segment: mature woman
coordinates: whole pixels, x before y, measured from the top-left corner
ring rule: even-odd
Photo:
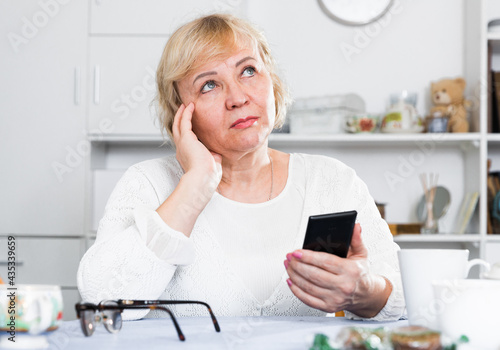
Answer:
[[[78,285],[84,301],[98,302],[104,299],[194,299],[208,302],[217,315],[319,315],[344,310],[349,318],[397,319],[403,314],[404,304],[396,253],[398,248],[364,184],[349,167],[332,158],[299,154],[288,154],[268,148],[268,137],[273,129],[283,124],[288,100],[286,89],[276,74],[268,44],[262,34],[246,22],[228,15],[211,15],[193,21],[179,28],[168,40],[157,71],[158,95],[162,124],[175,143],[177,155],[143,162],[128,169],[111,195],[94,244],[82,259],[78,275]],[[342,258],[329,254],[301,249],[308,217],[312,215],[357,209],[358,216],[348,257]],[[203,314],[205,310],[177,307],[177,315]]]

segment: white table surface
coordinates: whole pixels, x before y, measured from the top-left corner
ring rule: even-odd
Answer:
[[[323,333],[331,337],[335,337],[339,330],[346,326],[363,326],[375,328],[385,326],[392,328],[408,325],[407,321],[387,322],[388,323],[345,320],[345,318],[321,317],[217,317],[221,328],[220,334],[216,332],[209,317],[186,317],[177,319],[186,339],[183,343],[179,339],[170,318],[154,319],[147,319],[125,322],[120,332],[116,334],[108,333],[101,324],[91,337],[85,337],[81,331],[79,321],[64,322],[61,328],[48,334],[50,349],[58,350],[103,349],[245,349],[257,350],[264,349],[296,349],[307,350],[312,344],[315,333]]]

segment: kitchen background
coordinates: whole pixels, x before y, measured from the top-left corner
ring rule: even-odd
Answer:
[[[430,83],[445,78],[465,77],[467,81],[466,97],[471,101],[471,132],[464,134],[348,134],[340,130],[329,133],[303,134],[299,129],[290,134],[272,135],[270,145],[286,151],[323,154],[336,157],[353,167],[367,184],[375,200],[384,204],[388,223],[418,223],[417,206],[423,194],[419,173],[439,172],[439,184],[449,190],[451,197],[449,209],[439,222],[440,233],[435,235],[402,235],[395,238],[402,247],[445,247],[470,249],[472,257],[482,257],[495,263],[500,255],[500,235],[487,235],[487,158],[492,158],[492,170],[500,169],[499,138],[487,132],[487,43],[494,45],[500,39],[487,33],[488,20],[500,17],[498,2],[469,0],[395,0],[389,12],[376,22],[365,26],[347,26],[334,21],[322,11],[317,1],[253,0],[191,0],[187,1],[147,0],[0,0],[0,153],[1,157],[0,230],[0,276],[6,276],[7,237],[12,234],[17,240],[17,283],[56,283],[62,286],[65,303],[65,319],[74,319],[73,304],[79,299],[75,274],[81,256],[92,243],[108,196],[124,170],[135,162],[172,153],[170,145],[162,145],[161,135],[154,122],[154,73],[165,42],[177,26],[203,13],[220,11],[233,13],[249,20],[261,28],[269,39],[282,76],[297,101],[353,93],[363,98],[368,112],[383,114],[388,110],[390,94],[407,90],[419,94],[415,109],[424,117],[431,107]],[[454,234],[464,195],[479,192],[479,204],[464,235]],[[493,67],[499,56],[493,55]]]

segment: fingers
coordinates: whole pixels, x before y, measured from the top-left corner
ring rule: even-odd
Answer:
[[[362,272],[358,262],[363,260],[349,259],[341,258],[331,254],[301,249],[287,255],[287,260],[285,260],[285,265],[289,278],[289,283],[290,288],[295,295],[305,303],[310,306],[328,312],[332,312],[344,309],[350,305],[354,294],[356,290],[356,281],[358,281]]]
[[[310,284],[323,288],[330,289],[334,286],[339,282],[338,275],[327,271],[323,269],[316,266],[305,263],[296,259],[291,259],[291,261],[287,261],[285,264],[289,276],[292,280],[299,279],[306,281]]]
[[[343,266],[343,259],[335,255],[327,253],[301,249],[295,250],[295,251],[290,255],[299,260],[304,264],[321,269],[333,274],[338,275],[342,273],[344,269]],[[288,254],[286,258],[289,258]]]
[[[179,136],[180,132],[179,127],[181,116],[185,109],[185,105],[183,104],[181,104],[175,115],[172,127],[172,133],[174,137],[174,142]]]
[[[191,102],[185,109],[182,114],[182,117],[180,121],[179,131],[181,135],[184,132],[192,132],[192,116],[195,108],[194,103]]]
[[[309,306],[329,313],[326,309],[326,303],[321,299],[310,294],[299,287],[300,282],[294,281],[293,283],[290,279],[286,281],[294,295],[304,303]]]
[[[360,223],[356,224],[354,228],[350,246],[347,258],[353,258],[351,257],[362,258],[367,258],[368,254],[366,247],[363,242],[361,233],[362,231]]]
[[[177,141],[183,132],[187,132],[192,131],[192,125],[191,121],[192,119],[192,115],[194,111],[194,103],[191,102],[187,107],[183,103],[181,105],[176,113],[172,127],[172,133],[174,137],[174,143],[178,143]]]
[[[296,296],[302,301],[309,306],[326,312],[334,312],[340,310],[342,310],[349,305],[350,298],[346,296],[344,290],[347,283],[342,283],[341,279],[337,278],[337,282],[325,276],[312,274],[306,277],[297,272],[298,270],[290,267],[290,264],[285,264],[286,267],[288,265],[287,271],[289,275],[287,282],[292,292]],[[298,262],[296,262],[301,265],[306,265]],[[323,271],[323,275],[327,272]]]

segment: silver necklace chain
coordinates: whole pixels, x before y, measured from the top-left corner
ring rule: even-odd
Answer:
[[[268,201],[270,201],[272,197],[274,184],[274,175],[273,162],[272,157],[268,154],[271,166],[271,187],[269,195]]]
[[[269,201],[273,198],[272,197],[274,185],[274,170],[272,157],[271,157],[269,153],[268,156],[270,161],[271,169],[271,187],[268,199],[266,200]],[[218,185],[217,190],[217,191],[221,196],[222,194]]]

